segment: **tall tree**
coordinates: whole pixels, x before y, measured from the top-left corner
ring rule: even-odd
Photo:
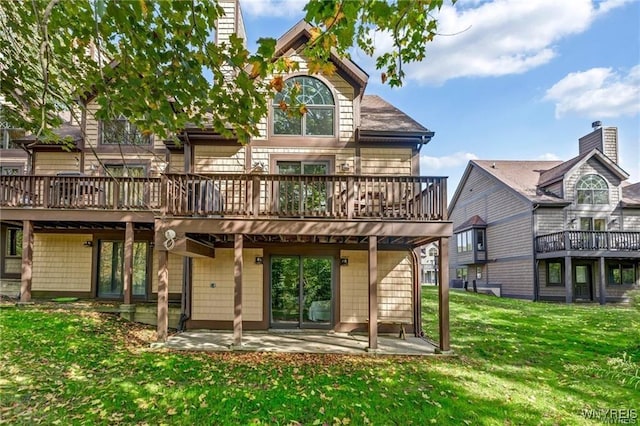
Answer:
[[[233,131],[241,141],[257,133],[256,125],[267,112],[268,99],[274,92],[282,89],[282,80],[276,77],[295,68],[294,61],[274,57],[276,40],[260,38],[256,52],[250,53],[236,36],[218,45],[214,42],[215,24],[223,12],[218,2],[205,0],[175,1],[53,0],[5,1],[0,6],[0,92],[5,98],[5,112],[9,121],[37,134],[43,141],[53,137],[52,129],[61,124],[60,112],[81,111],[84,99],[93,98],[99,105],[98,120],[124,116],[146,132],[168,137],[191,123],[197,126],[210,125],[220,134],[229,135]],[[306,20],[313,25],[312,38],[304,53],[309,59],[312,72],[331,73],[330,52],[347,55],[350,48],[357,44],[366,54],[374,56],[374,33],[386,33],[393,39],[394,49],[377,57],[376,64],[382,79],[392,86],[401,85],[403,77],[402,63],[424,60],[427,43],[436,35],[437,21],[432,14],[441,7],[444,0],[310,0],[306,6]],[[295,112],[304,113],[304,105],[290,105]]]

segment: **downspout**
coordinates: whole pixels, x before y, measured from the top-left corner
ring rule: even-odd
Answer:
[[[533,204],[531,221],[533,238],[532,237],[533,261],[533,275],[534,283],[533,290],[534,292],[533,297],[533,301],[539,301],[539,274],[538,272],[539,262],[537,258],[536,241],[537,233],[535,217],[536,217],[536,211],[539,207],[539,203]]]
[[[414,316],[413,320],[414,324],[414,333],[416,337],[423,337],[424,333],[422,329],[421,316],[421,289],[419,273],[420,273],[420,265],[418,256],[416,252],[417,249],[409,249],[412,257],[413,282],[414,304]]]

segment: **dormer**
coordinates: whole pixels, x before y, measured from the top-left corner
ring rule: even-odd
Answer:
[[[454,231],[454,242],[458,256],[458,263],[462,265],[467,264],[482,264],[487,262],[487,236],[486,234],[487,224],[479,215],[474,215],[459,226]]]

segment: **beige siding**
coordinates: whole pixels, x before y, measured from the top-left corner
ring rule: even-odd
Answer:
[[[252,159],[254,163],[259,163],[264,165],[266,173],[277,173],[277,170],[270,170],[271,156],[289,156],[301,159],[306,157],[329,156],[335,158],[334,170],[329,174],[341,174],[345,173],[340,168],[340,164],[348,164],[351,168],[351,173],[353,173],[355,150],[350,148],[320,148],[288,147],[278,148],[272,147],[252,147]]]
[[[59,172],[68,171],[80,171],[80,161],[81,153],[73,152],[37,152],[35,155],[35,169],[33,173],[43,175],[54,175]]]
[[[355,96],[353,88],[350,84],[336,73],[331,76],[324,76],[319,78],[332,90],[334,96],[334,100],[337,107],[338,125],[339,141],[348,141],[354,139],[354,133],[355,125],[353,101]],[[304,74],[308,72],[306,59],[295,53],[289,57],[300,64],[297,73]],[[268,118],[264,118],[259,124],[260,136],[254,138],[263,140],[269,137],[269,132],[267,122]]]
[[[180,173],[184,172],[184,153],[173,153],[173,151],[170,155],[170,161],[167,168],[167,173]]]
[[[379,318],[383,321],[387,320],[400,321],[412,323],[412,302],[413,302],[411,258],[407,252],[391,252],[380,251],[378,258],[379,289],[378,290]]]
[[[182,256],[169,253],[168,265],[169,283],[169,293],[182,293],[183,271],[183,258]],[[152,293],[157,293],[158,289],[158,252],[154,250],[153,253],[153,266],[151,271],[152,289]]]
[[[640,231],[640,209],[625,209],[623,215],[623,229],[621,230],[628,231]]]
[[[537,235],[542,235],[562,231],[566,229],[566,218],[564,209],[556,208],[538,208],[535,212],[536,229]]]
[[[412,322],[413,284],[411,261],[410,256],[405,252],[379,251],[378,256],[378,272],[379,276],[378,297],[379,319],[383,321],[402,321],[408,323]],[[368,251],[342,250],[340,256],[349,258],[349,266],[341,268],[340,307],[340,322],[365,322],[368,318]]]
[[[368,251],[341,250],[340,256],[349,259],[349,265],[341,267],[340,272],[340,322],[349,323],[362,323],[367,321],[368,317]]]
[[[362,174],[369,175],[412,175],[412,166],[411,164],[412,152],[410,148],[403,149],[401,148],[363,148],[361,151],[361,166]]]
[[[455,228],[474,215],[478,215],[487,222],[486,241],[488,262],[482,280],[493,284],[503,284],[502,293],[510,295],[533,295],[533,233],[531,217],[531,204],[496,180],[473,167],[462,189],[457,202],[450,214]],[[466,259],[467,254],[457,254],[455,235],[450,244],[450,278],[455,279],[455,271]],[[469,283],[475,278],[471,267],[469,267]]]
[[[207,320],[232,321],[234,317],[234,305],[233,301],[234,289],[234,249],[216,249],[216,255],[214,259],[194,258],[193,266],[192,320]],[[246,249],[243,253],[243,262],[242,314],[244,321],[263,321],[263,266],[254,262],[256,256],[263,256],[262,249]],[[215,282],[215,288],[210,287]]]
[[[92,249],[84,246],[84,242],[93,238],[91,234],[34,234],[33,268],[32,287],[33,291],[63,291],[86,292],[91,291],[92,256]]]
[[[216,146],[198,145],[194,147],[194,171],[197,173],[241,173],[245,172],[245,148],[239,144],[230,146]]]
[[[533,261],[529,259],[522,260],[518,259],[513,260],[507,259],[500,259],[496,262],[488,265],[488,274],[490,283],[496,283],[501,284],[501,294],[505,296],[518,296],[533,299]]]
[[[85,129],[85,145],[90,146],[96,147],[98,143],[99,131],[99,122],[95,116],[96,112],[99,110],[99,106],[93,101],[88,104],[86,108]]]
[[[609,187],[609,203],[612,209],[620,200],[621,196],[620,183],[620,179],[612,173],[600,161],[595,158],[591,158],[586,162],[575,172],[565,178],[565,199],[568,201],[573,201],[575,204],[576,196],[576,185],[579,179],[584,176],[590,174],[595,174],[601,176],[606,180]]]

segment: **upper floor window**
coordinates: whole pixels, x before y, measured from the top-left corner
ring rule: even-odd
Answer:
[[[471,251],[473,246],[473,237],[472,230],[468,230],[457,234],[457,252],[461,253]]]
[[[6,176],[7,175],[18,175],[22,174],[23,166],[15,165],[0,165],[0,175]]]
[[[577,184],[577,204],[609,204],[609,195],[608,186],[605,180],[600,176],[592,174],[582,177]]]
[[[114,120],[102,121],[101,142],[102,144],[111,145],[121,144],[122,145],[148,145],[152,142],[150,136],[144,134],[133,124],[128,121],[124,116],[121,116]]]
[[[0,128],[0,149],[14,149],[19,147],[12,141],[24,137],[26,133],[23,129],[8,127]]]
[[[273,102],[273,135],[323,136],[334,136],[335,103],[331,92],[327,86],[316,78],[305,76],[297,76],[287,80],[282,91],[275,96]],[[287,111],[283,110],[280,106],[281,102],[286,102],[290,97],[292,89],[297,91],[296,100],[305,106],[306,112],[301,117],[293,116]]]

